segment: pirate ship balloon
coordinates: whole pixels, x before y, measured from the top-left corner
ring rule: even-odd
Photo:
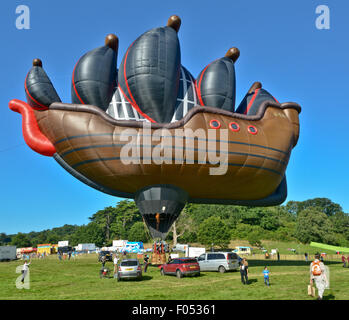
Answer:
[[[285,200],[287,192],[285,171],[293,148],[298,141],[300,105],[290,102],[281,104],[256,81],[252,86],[235,112],[235,64],[240,54],[237,48],[230,48],[225,55],[205,66],[196,79],[191,74],[181,63],[180,45],[177,34],[182,21],[176,16],[172,16],[165,27],[155,28],[143,34],[129,46],[117,71],[118,38],[111,34],[106,37],[105,45],[86,53],[77,63],[72,74],[72,104],[61,102],[39,59],[35,59],[25,81],[27,103],[17,100],[10,101],[9,108],[23,115],[23,134],[26,142],[35,152],[52,157],[72,175],[89,186],[111,195],[134,199],[153,237],[163,239],[187,202],[198,203],[232,204],[252,206],[268,206],[280,204]]]

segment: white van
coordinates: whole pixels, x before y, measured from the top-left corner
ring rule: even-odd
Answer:
[[[199,256],[197,260],[200,266],[200,271],[218,271],[222,273],[232,270],[239,270],[239,257],[236,253],[232,252],[208,252],[210,253],[205,253]]]

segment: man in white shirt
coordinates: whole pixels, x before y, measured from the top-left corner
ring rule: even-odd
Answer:
[[[24,283],[24,280],[29,270],[29,264],[30,266],[31,262],[28,263],[26,259],[24,262],[24,264],[22,268],[22,277],[21,282]]]

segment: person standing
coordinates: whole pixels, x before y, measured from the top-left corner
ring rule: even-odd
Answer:
[[[147,271],[147,268],[149,263],[149,259],[148,255],[145,255],[144,260],[144,273],[148,272]]]
[[[349,267],[349,254],[347,258],[348,264],[348,269]]]
[[[270,271],[269,271],[267,266],[266,265],[263,271],[264,279],[264,281],[265,285],[269,286],[270,285],[269,278]]]
[[[305,257],[305,261],[308,262],[308,253],[305,252],[304,255]]]
[[[29,266],[31,263],[31,259],[28,264],[27,259],[26,261],[25,259],[24,264],[22,268],[22,277],[21,282],[24,283],[24,280],[29,270]]]
[[[241,282],[244,284],[248,284],[248,263],[246,259],[244,257],[240,263],[240,268]]]
[[[326,271],[324,263],[320,261],[320,254],[316,253],[318,254],[315,254],[315,259],[310,265],[310,286],[311,284],[312,286],[315,281],[315,285],[318,290],[318,300],[322,300],[324,291],[328,286],[329,285],[327,277],[325,271]]]
[[[105,266],[106,261],[106,257],[104,254],[101,259],[102,267],[103,269]]]
[[[113,262],[114,264],[114,276],[115,278],[118,270],[118,268],[117,270],[118,266],[118,262],[119,260],[117,255],[115,254]]]
[[[343,253],[341,258],[343,263],[343,268],[347,267],[346,266],[346,259]]]

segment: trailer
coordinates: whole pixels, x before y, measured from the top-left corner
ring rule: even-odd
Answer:
[[[129,240],[113,240],[113,251],[121,252],[122,250],[126,245],[128,241]]]
[[[200,256],[201,254],[206,253],[206,251],[205,247],[192,247],[188,246],[186,249],[185,256],[187,257],[191,257],[196,258]]]
[[[144,249],[143,242],[127,242],[124,248],[121,249],[121,252],[132,253],[142,253]]]
[[[95,251],[96,249],[96,247],[94,243],[84,243],[82,244],[78,244],[78,246],[76,248],[77,251]]]
[[[16,246],[0,246],[0,261],[9,261],[17,259],[17,255]]]
[[[65,240],[66,241],[58,241],[58,247],[65,247],[69,246],[69,241]]]

